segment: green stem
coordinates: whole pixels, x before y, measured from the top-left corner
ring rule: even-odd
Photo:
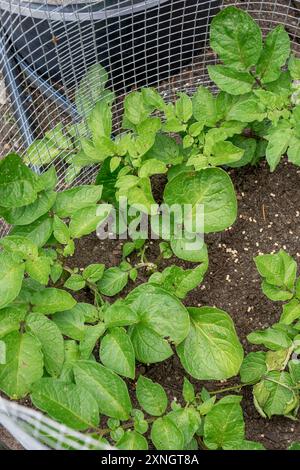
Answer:
[[[110,433],[112,430],[108,428],[104,428],[106,429],[97,429],[96,432],[102,437]],[[134,427],[134,422],[130,421],[130,422],[123,424],[122,427],[124,429],[129,429],[133,427]],[[157,418],[149,418],[144,420],[149,424],[153,423],[156,419]]]
[[[238,390],[250,384],[237,384],[239,385],[232,386],[217,390],[213,391],[209,391],[209,392],[211,395],[215,395],[230,391]]]

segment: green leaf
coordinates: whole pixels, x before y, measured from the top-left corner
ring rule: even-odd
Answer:
[[[270,254],[260,255],[254,258],[254,260],[257,269],[261,276],[264,277],[267,283],[280,287],[286,287],[287,289],[292,290],[295,282],[297,269],[297,265],[294,259],[287,253],[283,250],[278,251],[280,252],[274,254]]]
[[[38,282],[43,285],[47,285],[49,281],[49,277],[51,272],[51,260],[49,257],[45,256],[41,256],[33,260],[27,260],[25,265],[25,269],[28,274],[30,277]]]
[[[300,382],[300,361],[297,359],[291,359],[288,364],[289,372],[294,384],[298,385]]]
[[[290,375],[287,372],[271,371],[265,377],[259,384],[255,385],[253,389],[254,399],[254,403],[259,412],[265,414],[270,418],[275,415],[287,415],[297,407],[299,400],[293,388],[293,382]]]
[[[297,136],[293,135],[292,135],[290,140],[288,149],[287,153],[289,162],[290,162],[298,166],[300,166],[300,140]]]
[[[103,338],[101,341],[99,353],[101,362],[108,368],[120,375],[134,379],[135,375],[135,355],[133,346],[129,337],[124,328],[111,328],[108,333]]]
[[[201,419],[199,413],[193,407],[187,407],[182,409],[170,412],[167,416],[181,431],[184,436],[184,446],[187,446],[190,442],[198,429],[201,423]]]
[[[1,205],[6,208],[15,208],[27,205],[33,203],[37,197],[37,176],[25,165],[17,154],[8,154],[0,163],[0,197]]]
[[[280,323],[287,324],[285,325],[289,325],[292,323],[296,320],[300,318],[300,302],[296,299],[295,298],[288,302],[287,304],[283,305],[283,311],[280,318]]]
[[[85,235],[88,235],[96,230],[98,225],[107,218],[110,211],[110,207],[105,204],[101,205],[93,205],[78,210],[72,215],[69,227],[71,238],[80,238]]]
[[[291,348],[276,350],[278,351],[268,351],[266,355],[266,363],[268,371],[277,370],[282,371],[280,370],[284,370],[287,364],[289,359],[292,352],[292,346]]]
[[[25,237],[40,248],[40,247],[44,246],[50,237],[52,233],[53,224],[52,219],[45,215],[40,218],[31,224],[24,226],[16,226],[11,230],[10,235]]]
[[[213,156],[209,160],[211,165],[217,166],[220,165],[225,165],[233,163],[240,161],[244,154],[244,150],[236,146],[230,141],[221,141],[214,144],[212,151]]]
[[[104,272],[105,266],[106,265],[98,263],[96,264],[92,264],[86,267],[82,273],[82,277],[89,282],[94,283],[98,282],[102,277]]]
[[[244,166],[248,164],[252,163],[256,153],[257,145],[256,139],[252,138],[248,138],[241,136],[236,135],[232,140],[233,144],[238,147],[242,149],[243,149],[244,153],[242,157],[238,161],[234,162],[227,163],[228,166],[235,168]]]
[[[24,263],[17,258],[15,258],[13,254],[2,252],[0,254],[0,309],[5,307],[13,301],[18,295],[21,289],[24,273]]]
[[[78,291],[84,288],[86,284],[86,282],[80,274],[72,274],[67,280],[64,284],[64,287],[73,291]]]
[[[209,89],[203,86],[199,86],[197,90],[193,95],[192,99],[193,111],[193,115],[196,120],[199,121],[198,125],[203,123],[208,126],[214,126],[218,119],[217,111],[216,106],[216,101]]]
[[[11,306],[0,310],[0,338],[2,338],[14,331],[19,331],[21,321],[23,321],[27,312],[25,308],[15,306]]]
[[[43,172],[39,177],[39,183],[41,186],[44,191],[54,190],[58,182],[57,175],[54,165],[52,165],[48,170]]]
[[[233,95],[242,95],[248,93],[252,90],[255,81],[251,74],[247,72],[241,72],[236,70],[232,68],[221,65],[209,65],[207,67],[210,79],[217,85],[219,89]]]
[[[107,308],[104,312],[104,321],[107,328],[119,327],[131,325],[139,322],[139,318],[138,314],[126,305],[120,300],[114,303]]]
[[[95,142],[97,138],[101,136],[105,136],[110,137],[112,130],[112,116],[111,105],[105,101],[98,101],[91,112],[88,118],[88,126],[92,134],[94,142]]]
[[[76,383],[80,385],[90,392],[96,400],[98,404],[100,412],[107,416],[122,420],[127,420],[132,408],[126,384],[118,375],[105,367],[95,362],[87,361],[78,361],[74,367],[74,372]]]
[[[80,341],[84,339],[85,333],[86,328],[84,324],[85,322],[85,318],[84,313],[79,303],[77,305],[69,310],[60,312],[56,314],[53,318],[53,320],[60,330],[62,334],[71,338]]]
[[[288,63],[288,69],[293,80],[299,80],[300,78],[300,59],[296,57],[293,55],[291,55],[291,56]]]
[[[174,165],[178,164],[182,162],[182,157],[180,154],[180,148],[176,142],[175,139],[168,136],[164,134],[158,133],[155,138],[155,142],[151,148],[144,157],[146,159],[153,159],[158,160],[166,164],[166,165],[170,164]]]
[[[288,450],[290,450],[295,451],[300,450],[300,442],[295,442],[291,444],[288,448]]]
[[[44,364],[47,371],[51,376],[57,377],[60,375],[64,361],[64,341],[59,329],[54,323],[46,317],[37,313],[31,313],[26,319],[26,324],[32,334],[40,341],[42,350],[44,357]]]
[[[173,351],[167,340],[150,328],[147,327],[140,323],[135,326],[136,327],[131,327],[129,332],[132,343],[134,347],[136,359],[141,362],[147,364],[161,362],[167,359],[173,355]]]
[[[124,116],[131,123],[135,125],[139,124],[147,118],[148,114],[150,114],[148,110],[145,106],[142,94],[138,91],[134,91],[127,95],[124,101]]]
[[[263,281],[261,286],[262,288],[262,292],[270,299],[274,301],[285,301],[289,300],[293,297],[293,293],[289,291],[288,291],[284,288],[278,287],[268,283],[269,282]]]
[[[140,168],[138,173],[139,177],[144,178],[150,177],[153,175],[158,174],[162,174],[167,172],[167,168],[165,163],[159,160],[155,159],[149,159],[144,162]]]
[[[75,96],[75,101],[77,110],[81,116],[87,117],[93,108],[94,104],[101,99],[107,98],[104,89],[106,84],[108,80],[108,75],[104,67],[97,63],[90,67],[85,75],[80,82],[80,84],[76,91]]]
[[[18,236],[8,235],[0,240],[0,245],[7,251],[14,254],[18,255],[24,259],[24,260],[30,258],[34,259],[38,257],[38,249],[36,245],[29,240],[24,237]]]
[[[99,290],[101,294],[108,296],[113,296],[121,292],[126,285],[128,281],[128,272],[124,272],[118,267],[109,268],[105,271],[103,276],[97,284]]]
[[[129,430],[125,432],[125,433],[117,443],[117,448],[121,450],[148,450],[148,444],[146,438],[144,437],[139,433],[138,432]]]
[[[55,142],[50,140],[45,137],[41,139],[36,139],[28,148],[24,156],[24,162],[28,165],[35,165],[39,167],[48,165],[63,151],[55,145]],[[61,139],[64,137],[61,133]]]
[[[53,234],[56,240],[60,243],[66,245],[70,242],[70,234],[68,226],[57,216],[55,215],[53,220]]]
[[[115,195],[116,191],[115,184],[117,180],[120,171],[123,165],[120,165],[115,171],[111,172],[110,167],[111,158],[107,158],[102,164],[96,179],[96,185],[103,185],[102,197],[101,195],[102,200],[111,203],[115,204]]]
[[[72,295],[65,291],[61,289],[53,288],[46,288],[33,293],[31,301],[32,305],[34,306],[33,309],[34,312],[42,313],[47,315],[68,310],[75,306],[76,302]]]
[[[150,107],[156,109],[161,110],[163,111],[166,105],[163,99],[156,89],[154,88],[146,87],[148,88],[142,88],[141,92],[145,104]]]
[[[168,402],[167,396],[162,386],[143,376],[139,376],[138,380],[136,384],[136,394],[138,401],[140,405],[149,415],[154,416],[160,416],[164,414],[166,410]]]
[[[242,10],[232,6],[223,10],[215,16],[211,24],[210,35],[210,44],[213,50],[218,54],[220,59],[226,64],[239,69],[244,70],[257,64],[262,50],[262,35],[259,27],[249,14]]]
[[[201,263],[204,263],[204,265],[208,265],[208,256],[207,245],[203,242],[202,237],[197,236],[195,237],[186,237],[178,238],[172,237],[170,243],[173,252],[177,257],[186,261]]]
[[[276,351],[288,348],[292,345],[292,341],[287,334],[282,331],[275,329],[271,327],[264,330],[259,330],[250,333],[247,337],[248,341],[253,344],[259,344],[257,345],[263,344],[267,348]]]
[[[191,376],[200,380],[220,380],[227,379],[237,374],[240,368],[243,358],[243,350],[238,338],[232,321],[229,315],[225,312],[216,308],[210,307],[188,308],[191,319],[191,326],[189,334],[185,340],[177,347],[177,352],[184,368]]]
[[[25,397],[31,390],[32,384],[42,377],[43,373],[43,356],[39,340],[29,333],[22,334],[15,331],[3,338],[6,348],[6,363],[0,366],[0,389],[12,399],[19,399]]]
[[[20,225],[28,225],[32,223],[48,212],[54,204],[56,199],[56,193],[53,191],[41,191],[37,196],[36,200],[32,203],[26,206],[13,208],[4,212],[3,216],[9,224]]]
[[[269,164],[271,172],[275,170],[281,158],[287,150],[292,134],[292,130],[289,123],[285,121],[281,121],[276,127],[272,127],[267,136],[268,144],[266,151],[266,158]]]
[[[183,434],[179,428],[175,425],[171,419],[166,416],[157,419],[152,425],[151,434],[151,439],[154,445],[157,450],[182,450],[184,446],[184,438]]]
[[[234,449],[242,443],[245,437],[245,427],[242,410],[240,403],[242,397],[230,395],[223,398],[215,404],[211,410],[206,416],[204,424],[204,442],[207,447],[212,450],[221,449],[227,450]]]
[[[289,36],[282,25],[279,25],[267,34],[265,41],[265,44],[260,58],[258,62],[256,71],[258,73],[262,83],[267,83],[272,82],[278,79],[281,73],[281,67],[284,66],[290,54],[290,49],[291,49]]]
[[[178,93],[179,97],[175,103],[175,109],[177,117],[183,122],[186,123],[192,116],[193,111],[192,106],[192,101],[189,96],[185,93]]]
[[[235,101],[231,103],[229,108],[227,111],[226,119],[239,121],[243,123],[250,123],[254,121],[262,121],[266,117],[266,113],[264,105],[260,102],[256,96],[252,94],[249,94],[238,97],[234,97]]]
[[[35,383],[32,391],[31,398],[33,405],[45,412],[52,418],[76,430],[85,430],[89,428],[97,427],[99,423],[99,413],[97,403],[91,394],[83,387],[58,380],[50,378],[44,378]]]
[[[228,227],[235,221],[237,213],[237,203],[234,189],[230,178],[226,172],[218,168],[207,168],[195,173],[192,172],[180,174],[167,183],[164,193],[164,200],[168,205],[177,204],[190,204],[192,207],[192,215],[194,215],[198,205],[204,205],[204,233],[221,231]]]
[[[55,205],[54,210],[57,215],[62,218],[71,216],[81,209],[87,208],[91,205],[96,204],[100,200],[102,192],[102,185],[83,185],[74,188],[63,191],[58,193]]]
[[[89,360],[98,339],[105,333],[105,327],[104,323],[100,322],[96,325],[90,326],[85,326],[85,327],[79,347],[81,359]]]
[[[186,377],[184,377],[183,390],[183,397],[186,402],[189,403],[193,402],[195,398],[195,392],[194,387]]]
[[[138,314],[141,324],[145,327],[151,329],[163,338],[167,338],[175,344],[181,343],[186,337],[188,333],[190,325],[188,312],[184,306],[177,299],[162,288],[148,284],[142,284],[129,293],[126,298],[126,302],[129,307]],[[133,330],[137,327],[134,325]],[[160,307],[164,305],[163,309]]]
[[[263,376],[267,372],[266,359],[266,353],[261,351],[256,352],[251,352],[245,357],[241,366],[240,371],[241,382],[249,384],[258,382]]]

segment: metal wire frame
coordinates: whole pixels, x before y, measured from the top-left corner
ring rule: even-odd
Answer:
[[[25,91],[26,106],[29,119],[36,129],[36,135],[41,136],[58,121],[68,122],[77,120],[73,105],[74,93],[79,84],[81,74],[78,69],[85,70],[99,59],[99,35],[103,39],[101,46],[106,53],[106,67],[112,74],[110,85],[117,90],[117,100],[114,106],[114,127],[116,134],[120,129],[119,115],[124,96],[129,90],[127,85],[129,72],[132,88],[157,83],[157,87],[166,100],[173,101],[178,91],[193,92],[200,84],[213,88],[207,73],[207,65],[216,63],[216,57],[209,47],[209,22],[217,10],[215,1],[193,0],[188,5],[187,0],[137,0],[121,0],[117,9],[107,8],[101,17],[101,30],[98,22],[99,8],[104,3],[96,0],[87,0],[84,5],[80,4],[56,6],[46,10],[47,0],[40,1],[38,5],[17,0],[6,1],[0,0],[0,19],[2,23],[0,34],[6,48],[15,62],[10,66]],[[219,7],[235,5],[248,11],[259,24],[265,36],[277,24],[284,24],[290,36],[294,52],[300,56],[300,2],[295,0],[250,1],[244,0],[219,0]],[[41,414],[27,408],[20,409],[17,404],[6,404],[6,413],[0,413],[0,422],[4,425],[29,448],[43,446],[63,448],[73,432],[60,425],[51,423],[56,434],[54,439],[45,440],[44,426],[50,426],[50,420]],[[7,33],[13,34],[16,30],[33,35],[32,42],[39,36],[39,27],[44,20],[49,23],[49,32],[58,44],[63,42],[64,46],[55,50],[57,61],[62,70],[68,70],[58,84],[39,81],[41,77],[35,63],[35,51],[27,52],[30,42],[15,50]],[[12,105],[22,108],[13,91],[7,91],[8,103],[0,108],[0,152],[6,153],[10,150],[24,151],[24,134],[20,133],[21,122],[5,122],[5,116],[12,116]],[[85,51],[84,56],[74,53],[70,63],[69,52],[74,46],[70,38],[72,31],[79,31],[77,46]],[[74,184],[93,181],[96,169],[91,167],[84,170]],[[26,16],[20,14],[25,13],[37,19],[30,28],[24,29]],[[179,32],[172,34],[170,17],[180,18],[177,25]],[[47,63],[46,75],[50,78],[55,68],[55,59]],[[163,81],[158,83],[159,71],[156,66],[162,63],[166,70]],[[62,188],[66,166],[58,165],[58,176]],[[115,34],[108,34],[111,18],[117,17]],[[163,61],[157,43],[165,41],[165,46]],[[0,227],[0,236],[6,234],[9,228],[4,223]],[[145,63],[144,57],[149,53],[149,42],[154,45],[149,58]],[[139,48],[136,55],[131,45],[138,41]],[[14,18],[3,16],[3,12],[16,13]],[[40,50],[46,56],[46,44],[41,43]],[[169,9],[169,17],[163,14],[167,1]],[[151,35],[145,34],[145,27],[151,25]],[[136,25],[135,16],[138,12],[141,25]],[[155,14],[149,18],[148,13],[155,7]],[[193,8],[193,15],[188,14],[191,3]],[[187,49],[190,53],[189,61],[185,59]],[[83,448],[86,444],[81,441],[77,448]],[[202,21],[200,29],[198,19],[201,15]],[[25,427],[19,426],[20,422],[27,423]],[[59,98],[53,101],[53,93]],[[59,163],[59,156],[54,163]]]

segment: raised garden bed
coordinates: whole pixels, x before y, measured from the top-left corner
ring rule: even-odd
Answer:
[[[86,83],[95,75],[99,78],[101,99],[86,120],[91,136],[75,136],[73,127],[58,126],[28,149],[24,160],[31,163],[37,154],[41,165],[47,167],[64,149],[73,150],[67,161],[70,180],[91,163],[102,163],[95,184],[55,194],[56,174],[53,166],[39,178],[25,167],[16,155],[8,156],[1,164],[2,216],[15,228],[1,242],[4,250],[0,258],[4,272],[12,272],[10,283],[0,277],[0,324],[1,340],[0,389],[11,398],[24,400],[60,422],[120,448],[193,449],[298,449],[300,436],[298,417],[300,372],[299,349],[300,288],[297,274],[300,255],[298,228],[300,219],[298,186],[300,155],[298,87],[300,61],[290,53],[290,38],[282,26],[270,32],[263,44],[260,30],[249,15],[233,7],[221,12],[211,24],[211,46],[223,64],[208,67],[208,74],[220,91],[215,98],[208,89],[201,87],[191,97],[181,92],[174,105],[165,103],[155,90],[148,88],[130,93],[124,100],[123,135],[112,137],[111,95],[103,68],[94,67],[84,78],[76,94],[76,106],[87,109]],[[117,206],[120,221],[123,216],[120,197],[126,197],[131,209],[143,206],[142,213],[158,213],[155,204],[189,204],[187,220],[171,219],[173,228],[192,219],[188,235],[205,233],[205,245],[192,250],[186,239],[169,236],[156,225],[146,241],[99,240],[100,233],[106,227],[108,211]],[[194,218],[201,203],[204,210],[202,233]],[[51,146],[53,154],[39,152],[43,145]],[[26,376],[19,366],[20,362],[27,365]],[[93,233],[98,226],[98,239]]]

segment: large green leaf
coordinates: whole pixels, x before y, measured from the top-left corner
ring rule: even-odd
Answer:
[[[192,215],[195,216],[198,206],[204,205],[204,232],[207,233],[221,231],[228,227],[235,221],[237,214],[237,204],[236,197],[233,185],[229,176],[225,171],[218,168],[209,168],[201,170],[197,173],[192,172],[188,173],[180,174],[167,183],[164,193],[164,200],[168,205],[177,204],[191,204]]]
[[[119,293],[126,285],[128,281],[128,272],[122,270],[118,267],[111,267],[104,272],[103,276],[97,284],[99,290],[101,294],[108,296],[113,296]]]
[[[25,260],[29,258],[34,259],[38,258],[38,249],[36,245],[29,240],[24,237],[11,235],[3,237],[0,241],[0,245],[7,251],[18,255]]]
[[[184,436],[184,443],[186,447],[191,441],[194,435],[199,428],[200,424],[201,424],[201,420],[199,412],[194,409],[196,408],[190,407],[187,407],[168,413],[167,417],[180,429]]]
[[[18,399],[27,395],[31,390],[32,384],[42,377],[43,373],[43,356],[39,340],[29,333],[22,334],[15,331],[3,338],[6,346],[6,363],[0,366],[0,389],[12,399]]]
[[[32,203],[28,205],[22,207],[18,207],[8,210],[3,213],[3,216],[9,224],[22,225],[28,225],[32,223],[48,212],[52,207],[55,201],[56,197],[56,193],[53,191],[41,191],[37,196],[36,200]]]
[[[129,430],[125,432],[125,433],[117,443],[117,448],[121,450],[147,450],[148,448],[148,444],[146,438],[137,432],[135,431]]]
[[[15,154],[10,154],[0,162],[0,196],[1,206],[8,208],[14,208],[23,206],[34,202],[37,196],[37,176],[24,164],[19,156]]]
[[[80,352],[81,359],[89,359],[98,340],[105,332],[105,324],[101,322],[97,323],[99,324],[89,326],[85,326],[79,348]]]
[[[262,35],[259,27],[249,14],[242,10],[232,6],[223,10],[216,15],[212,22],[210,32],[210,44],[212,48],[219,56],[224,63],[241,70],[247,69],[254,65],[258,62],[262,49]]]
[[[45,288],[34,293],[32,296],[31,302],[33,306],[33,311],[46,314],[51,314],[63,311],[68,310],[75,306],[76,302],[73,296],[64,290],[55,288]]]
[[[255,81],[251,74],[247,72],[241,72],[229,67],[224,66],[220,65],[210,65],[207,67],[210,79],[219,87],[219,89],[233,95],[241,95],[249,93],[251,91]]]
[[[287,150],[292,134],[292,130],[289,123],[285,121],[280,121],[278,125],[270,130],[267,136],[268,144],[266,151],[266,158],[269,164],[271,172],[275,170],[281,158]]]
[[[221,449],[227,450],[234,449],[241,444],[245,437],[245,427],[242,410],[240,403],[242,397],[238,396],[230,396],[230,395],[223,398],[213,406],[206,416],[204,424],[204,442],[207,447],[212,450]]]
[[[26,319],[26,324],[30,332],[40,341],[42,350],[44,357],[44,364],[47,371],[51,376],[57,377],[60,375],[64,361],[64,342],[63,337],[58,327],[48,318],[38,313],[31,313]]]
[[[25,237],[39,247],[44,246],[50,237],[52,233],[53,226],[53,222],[51,218],[49,218],[46,214],[40,218],[32,223],[28,225],[24,226],[16,226],[11,230],[10,234],[13,235]]]
[[[282,25],[278,25],[275,29],[268,33],[265,40],[265,45],[257,66],[257,72],[259,75],[262,83],[267,83],[272,82],[278,79],[281,73],[281,67],[284,66],[290,54],[290,39],[288,34]]]
[[[189,331],[190,324],[188,312],[181,302],[162,288],[148,284],[142,284],[136,288],[127,296],[126,301],[130,308],[137,313],[140,319],[140,325],[151,329],[163,338],[168,338],[170,342],[177,344],[181,343],[186,337]],[[136,328],[134,325],[132,328]]]
[[[95,362],[89,361],[78,361],[74,367],[74,372],[76,383],[80,385],[90,392],[96,400],[98,404],[100,412],[113,418],[124,420],[128,419],[132,407],[126,384],[118,375],[105,367]]]
[[[265,279],[267,283],[272,285],[285,288],[285,290],[292,290],[295,282],[297,269],[297,264],[293,258],[287,253],[283,250],[281,250],[277,253],[271,254],[260,255],[254,258],[254,260],[257,269],[261,276]]]
[[[205,86],[200,86],[194,94],[192,99],[193,109],[193,115],[198,122],[206,124],[204,125],[213,126],[218,119],[216,104],[216,101],[209,89],[204,87]]]
[[[106,219],[111,209],[105,204],[101,205],[91,205],[78,210],[72,215],[69,227],[71,238],[80,238],[85,235],[89,235],[90,233],[94,232],[100,223]]]
[[[269,349],[276,351],[289,348],[292,344],[292,341],[286,333],[271,327],[264,330],[260,330],[252,332],[247,336],[248,341],[254,344],[258,344],[258,345],[262,344]]]
[[[157,334],[154,330],[145,326],[141,323],[140,323],[133,327],[130,328],[130,335],[132,343],[134,347],[135,353],[136,358],[141,362],[147,364],[159,362],[163,361],[169,358],[174,353],[167,339],[164,339],[161,335]]]
[[[241,381],[244,383],[254,383],[258,382],[267,371],[266,360],[266,353],[261,351],[256,352],[251,352],[245,357],[241,366],[240,373]]]
[[[78,187],[77,187],[63,191],[58,193],[55,205],[54,210],[57,215],[62,218],[71,216],[79,210],[89,206],[95,204],[100,200],[102,192],[102,185],[83,185]]]
[[[86,389],[78,385],[70,384],[57,379],[45,378],[35,383],[32,391],[31,398],[33,405],[45,412],[54,419],[76,430],[84,430],[97,427],[99,423],[99,412],[96,400],[93,397]]]
[[[13,331],[19,331],[21,321],[23,321],[27,313],[26,308],[15,306],[10,306],[0,310],[0,339],[7,335]]]
[[[62,334],[67,336],[72,339],[80,341],[84,339],[86,326],[84,325],[85,321],[84,313],[79,303],[72,308],[70,310],[62,311],[56,314],[53,318],[53,320],[58,327]]]
[[[145,159],[155,159],[161,161],[166,164],[170,164],[175,165],[182,162],[182,157],[180,154],[180,148],[174,139],[169,136],[160,133],[156,135],[154,144],[148,152],[144,156]]]
[[[183,434],[180,429],[175,425],[171,419],[166,416],[166,417],[159,418],[153,423],[151,431],[151,439],[154,445],[157,450],[182,450],[184,447],[184,438]]]
[[[177,347],[177,352],[182,363],[187,372],[194,377],[200,380],[221,380],[230,378],[238,373],[243,359],[243,349],[240,343],[235,330],[234,325],[229,315],[225,312],[216,308],[210,307],[203,307],[199,308],[188,308],[191,319],[191,326],[189,334],[185,340]]]
[[[290,374],[286,372],[272,371],[266,375],[262,381],[255,385],[253,389],[254,399],[254,403],[259,413],[270,418],[275,415],[287,415],[297,407],[299,403],[299,398],[294,389],[294,385]]]
[[[5,307],[13,301],[18,295],[21,289],[24,273],[24,263],[20,261],[11,254],[9,253],[1,252],[0,255],[0,309]]]
[[[119,300],[114,303],[104,310],[104,319],[105,325],[109,328],[125,326],[131,325],[139,322],[139,317],[137,313],[131,309],[123,302]]]
[[[76,91],[75,97],[75,101],[78,112],[83,116],[86,117],[89,115],[92,110],[95,103],[102,99],[106,99],[106,93],[105,86],[108,80],[108,75],[104,67],[97,63],[90,67],[80,82],[80,84]]]
[[[300,301],[295,298],[288,303],[284,305],[283,306],[283,311],[280,318],[280,323],[287,324],[285,325],[289,325],[292,323],[296,320],[300,318]]]
[[[149,415],[154,416],[161,416],[166,410],[168,402],[167,396],[162,386],[157,383],[154,383],[152,380],[140,375],[136,385],[136,394],[138,401],[140,405]]]
[[[133,346],[129,336],[128,336],[124,328],[117,327],[110,330],[101,341],[99,353],[101,362],[107,367],[120,375],[134,379],[135,373],[135,355]]]

